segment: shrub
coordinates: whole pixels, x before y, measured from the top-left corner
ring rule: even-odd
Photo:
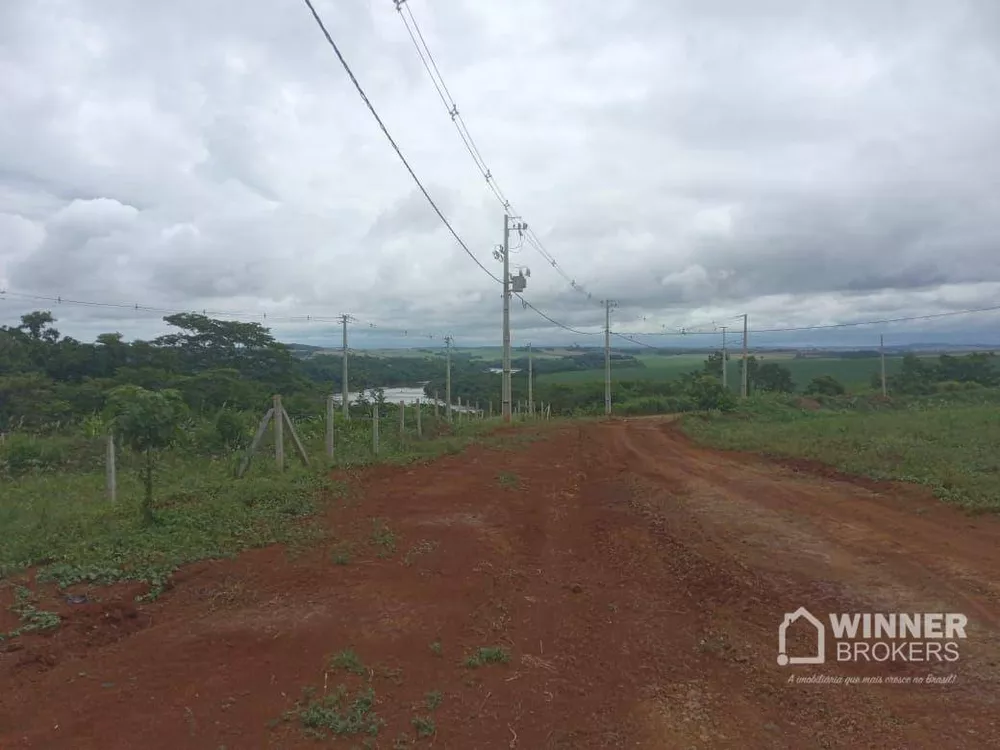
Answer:
[[[822,375],[813,378],[806,387],[805,392],[806,395],[814,395],[835,396],[844,394],[846,391],[845,387],[835,378],[829,375]]]

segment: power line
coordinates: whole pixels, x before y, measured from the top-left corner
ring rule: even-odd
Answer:
[[[461,238],[430,195],[416,174],[369,99],[313,5],[312,0],[303,0],[328,43],[331,47],[367,107],[413,180],[438,216],[467,255],[488,275],[498,283],[502,283],[501,279],[492,273],[472,252]]]
[[[506,212],[519,215],[501,189],[481,153],[458,108],[456,101],[451,94],[407,0],[394,0],[395,6],[417,53],[465,147],[485,180],[487,185]],[[592,295],[559,265],[556,259],[546,248],[533,229],[529,226],[527,233],[528,242],[564,279],[575,290],[592,300]]]
[[[524,306],[531,309],[539,315],[558,327],[578,335],[600,335],[602,331],[592,332],[582,331],[555,320],[534,306],[518,293],[514,293],[522,302]]]
[[[497,283],[502,284],[502,280],[491,272],[471,251],[437,205],[414,171],[369,99],[316,10],[311,0],[303,0],[328,43],[331,47],[367,107],[392,147],[423,195],[454,238],[468,256],[489,276]],[[556,325],[572,330],[543,313],[521,297],[522,301],[534,311]]]

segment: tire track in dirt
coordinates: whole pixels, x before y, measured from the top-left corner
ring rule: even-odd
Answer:
[[[647,422],[603,425],[615,450],[615,461],[630,466],[642,479],[652,513],[707,559],[749,572],[744,585],[761,592],[741,614],[738,601],[714,604],[708,611],[719,628],[735,637],[756,639],[759,654],[776,654],[776,628],[782,614],[804,604],[826,611],[965,611],[973,625],[968,643],[963,645],[959,684],[938,689],[899,686],[898,691],[871,686],[835,696],[827,686],[813,692],[812,701],[823,701],[823,709],[842,721],[837,726],[801,706],[795,724],[812,723],[812,741],[853,746],[861,739],[842,727],[845,720],[852,728],[881,716],[893,718],[879,728],[880,741],[908,746],[984,747],[997,739],[995,722],[981,718],[994,712],[998,674],[997,603],[989,579],[998,562],[996,519],[986,518],[973,521],[950,508],[928,501],[915,510],[852,484],[795,475],[762,460],[722,454],[693,446],[671,426]],[[786,672],[776,668],[755,670],[765,689]],[[896,674],[925,674],[932,669],[897,665]],[[841,672],[861,674],[877,672],[858,667]],[[761,746],[781,746],[780,741],[761,738]]]

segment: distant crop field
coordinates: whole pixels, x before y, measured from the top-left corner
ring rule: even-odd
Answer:
[[[790,369],[796,388],[803,389],[813,377],[830,374],[849,388],[857,388],[869,386],[872,377],[880,372],[879,358],[864,358],[852,359],[831,357],[795,359],[792,355],[783,353],[769,354],[765,353],[755,355],[761,363],[775,362]],[[641,368],[617,366],[612,362],[612,381],[617,382],[640,380],[668,380],[702,368],[707,355],[692,354],[670,355],[653,354],[636,357],[646,366]],[[538,377],[538,382],[573,384],[604,380],[603,367],[584,370],[546,374]],[[740,366],[738,353],[731,353],[728,372],[730,385],[735,388],[739,381]],[[903,357],[886,357],[886,373],[892,375],[900,369]]]

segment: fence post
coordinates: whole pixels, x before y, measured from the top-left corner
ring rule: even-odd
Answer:
[[[492,419],[493,415],[493,409],[492,400],[489,400],[488,404],[489,414],[489,418]]]
[[[436,389],[434,392],[434,417],[436,421],[439,416],[439,394]]]
[[[475,409],[475,416],[477,419],[481,419],[482,415],[479,406],[479,402],[476,402]]]
[[[274,423],[274,436],[276,464],[280,471],[284,469],[284,421],[282,418],[283,409],[280,395],[273,395]]]
[[[402,441],[405,435],[405,402],[401,400],[399,403],[399,419],[400,441]]]
[[[461,422],[463,413],[462,410],[462,401],[461,397],[457,397],[457,421]]]
[[[421,406],[420,399],[418,398],[415,405],[416,411],[416,430],[418,438],[422,437],[421,412]]]
[[[116,455],[114,437],[113,433],[109,433],[107,437],[106,466],[106,474],[108,497],[113,504],[116,500]]]
[[[328,461],[332,463],[334,458],[335,435],[334,432],[334,415],[335,411],[334,398],[331,393],[327,398],[326,421],[326,450]]]
[[[379,452],[379,420],[378,405],[376,402],[372,408],[373,451],[375,456],[377,456]]]

